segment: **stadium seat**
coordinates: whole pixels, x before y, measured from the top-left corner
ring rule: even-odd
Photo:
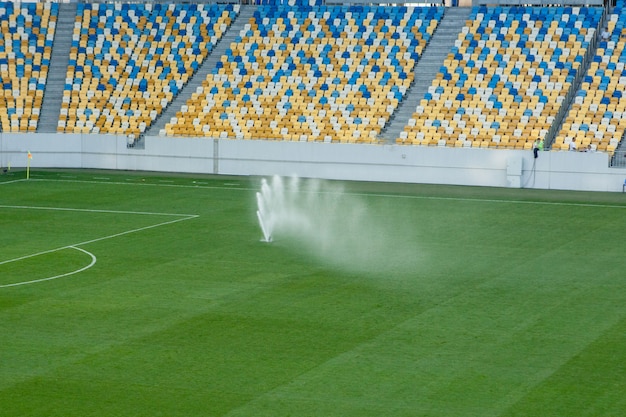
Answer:
[[[167,135],[222,137],[225,132],[227,137],[258,139],[358,143],[376,143],[378,135],[405,95],[413,79],[413,68],[443,14],[443,8],[435,7],[330,6],[304,6],[273,5],[260,6],[204,82],[201,90],[196,91],[180,114],[199,123],[188,127],[179,118],[166,124]],[[213,121],[222,117],[225,122],[215,126]],[[210,130],[202,129],[207,124],[213,125]]]
[[[473,7],[471,14],[424,99],[421,111],[413,116],[426,115],[423,125],[440,123],[451,118],[460,128],[468,130],[467,138],[479,147],[497,147],[522,149],[539,137],[546,137],[555,116],[571,89],[575,77],[602,15],[602,8],[528,7],[481,7]],[[511,137],[516,141],[491,141],[495,135]],[[418,125],[404,130],[420,129]],[[405,139],[398,142],[410,144]]]
[[[624,135],[626,127],[626,123],[622,122],[623,106],[621,99],[626,79],[623,75],[624,71],[624,64],[622,57],[626,58],[626,38],[622,35],[626,27],[626,17],[621,6],[617,6],[607,18],[607,27],[609,34],[609,39],[600,41],[595,55],[592,59],[588,69],[582,80],[580,89],[576,94],[576,99],[568,111],[566,118],[557,136],[562,137],[577,137],[583,146],[590,145],[599,151],[611,153],[616,149]],[[562,147],[553,147],[556,151]]]
[[[61,113],[59,129],[65,132],[93,132],[139,136],[147,129],[184,86],[212,50],[214,45],[234,19],[239,6],[211,4],[189,4],[79,3],[70,53],[70,63],[66,77],[64,109],[68,110],[67,114]]]
[[[2,27],[3,41],[0,46],[0,97],[0,130],[7,132],[34,132],[37,127],[49,68],[58,12],[58,3],[40,2],[26,3],[0,2],[0,26]]]

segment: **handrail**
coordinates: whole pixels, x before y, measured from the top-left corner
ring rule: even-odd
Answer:
[[[577,91],[579,91],[581,82],[589,67],[590,61],[597,48],[597,37],[600,29],[604,26],[608,10],[604,9],[603,14],[596,29],[595,35],[591,40],[583,58],[582,62],[571,85],[555,118],[549,129],[545,139],[545,148],[550,149],[562,125],[564,118],[569,111]]]
[[[475,0],[475,5],[482,6],[564,6],[577,6],[581,7],[596,6],[603,6],[603,0]]]

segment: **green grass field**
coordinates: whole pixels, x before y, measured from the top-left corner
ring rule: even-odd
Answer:
[[[275,234],[273,243],[263,243],[255,215],[259,178],[83,171],[37,171],[26,181],[22,171],[0,177],[0,416],[268,416],[355,416],[618,416],[626,414],[626,195],[617,194],[375,183],[328,183],[302,197],[315,220],[324,222],[325,240],[312,239],[297,232]]]

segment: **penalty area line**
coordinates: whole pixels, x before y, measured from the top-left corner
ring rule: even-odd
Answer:
[[[121,232],[69,245],[35,253],[3,261],[0,261],[0,265],[2,265],[51,253],[67,249],[74,249],[87,254],[92,257],[92,261],[89,265],[78,270],[56,276],[21,282],[9,284],[0,285],[0,288],[11,287],[42,282],[64,277],[78,273],[90,268],[96,263],[96,257],[90,252],[79,247],[85,245],[143,231],[180,222],[196,218],[200,215],[186,215],[186,217],[172,220]]]
[[[172,220],[156,224],[143,227],[122,232],[107,236],[86,241],[76,244],[76,246],[80,246],[100,241],[118,237],[138,232],[155,228],[183,221],[197,218],[200,215],[184,215],[187,217]]]
[[[32,284],[56,279],[80,273],[90,268],[96,264],[97,260],[96,256],[92,253],[84,249],[73,246],[68,246],[66,247],[44,252],[48,253],[65,249],[73,249],[82,252],[86,254],[91,257],[91,262],[87,265],[74,271],[50,277],[8,284],[0,285],[0,288],[11,287]],[[37,255],[32,255],[31,257]]]
[[[65,207],[56,207],[34,206],[6,205],[0,205],[0,208],[13,209],[39,210],[62,211],[78,212],[97,213],[123,214],[142,215],[172,216],[175,217],[190,217],[198,216],[191,214],[173,213],[151,212],[132,211],[116,210],[92,209],[71,208]]]
[[[197,215],[169,221],[156,224],[134,229],[132,229],[114,234],[86,241],[52,249],[35,253],[16,258],[3,261],[0,261],[0,265],[22,260],[69,248],[85,245],[96,242],[114,238],[121,236],[166,225],[198,217]]]
[[[20,182],[26,181],[26,179],[15,179],[17,180],[4,181],[0,182],[0,185],[4,185],[9,184]]]

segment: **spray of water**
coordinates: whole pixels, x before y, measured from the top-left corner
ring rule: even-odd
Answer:
[[[416,257],[415,245],[408,243],[401,226],[386,213],[376,209],[366,198],[345,193],[339,185],[319,180],[302,180],[296,177],[286,178],[275,176],[270,180],[262,179],[260,191],[256,193],[257,205],[257,216],[263,235],[263,242],[285,242],[290,249],[299,250],[317,260],[329,265],[352,271],[367,271],[376,272],[411,268]]]

